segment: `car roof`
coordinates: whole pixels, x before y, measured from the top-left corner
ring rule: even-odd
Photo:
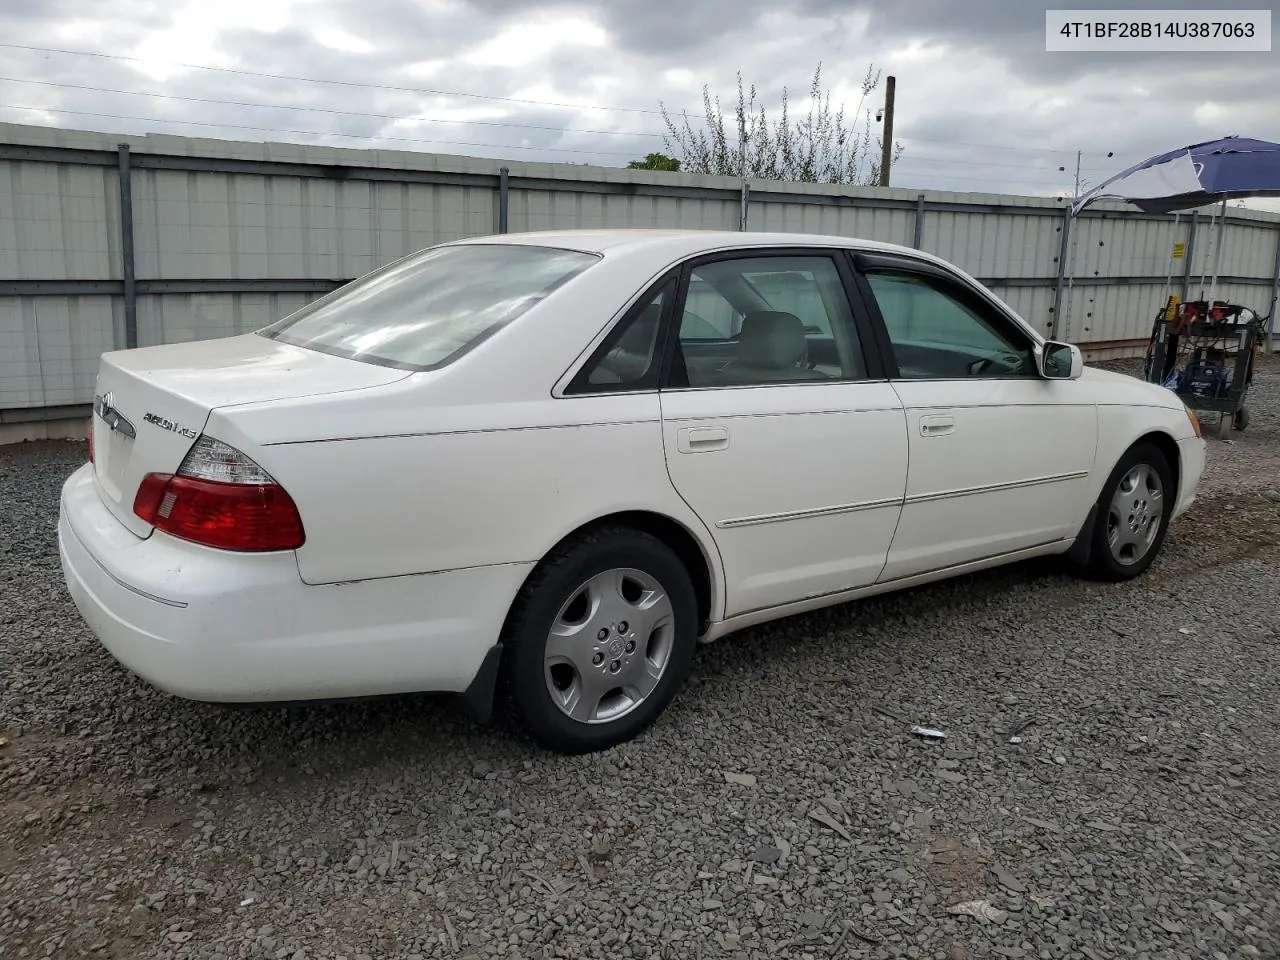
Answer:
[[[730,248],[770,246],[812,246],[835,247],[872,252],[903,253],[942,263],[937,257],[909,247],[852,237],[788,232],[760,232],[719,230],[620,228],[604,229],[551,230],[475,237],[456,242],[460,244],[516,244],[553,246],[600,254],[637,251],[643,248],[666,247],[681,257]]]

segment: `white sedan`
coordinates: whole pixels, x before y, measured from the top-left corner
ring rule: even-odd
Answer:
[[[765,621],[1034,556],[1066,554],[1076,569],[1112,581],[1138,576],[1158,555],[1170,521],[1192,504],[1206,456],[1196,417],[1171,390],[1090,368],[1073,345],[1049,342],[968,274],[917,250],[838,237],[696,231],[599,230],[485,237],[435,246],[380,269],[253,334],[104,354],[98,375],[89,462],[70,477],[62,491],[59,538],[67,586],[89,627],[122,665],[174,695],[210,702],[278,702],[426,691],[457,693],[482,718],[501,700],[539,743],[566,752],[602,749],[637,735],[666,708],[686,677],[696,645]]]

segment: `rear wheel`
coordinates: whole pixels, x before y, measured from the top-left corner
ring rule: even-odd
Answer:
[[[1122,581],[1139,576],[1153,563],[1164,542],[1174,501],[1175,491],[1172,472],[1165,456],[1156,445],[1144,442],[1134,446],[1122,457],[1105,484],[1098,505],[1092,536],[1090,561],[1087,572],[1097,580]]]
[[[675,553],[654,537],[625,527],[595,531],[562,547],[549,557],[525,586],[512,609],[504,635],[506,681],[517,720],[540,744],[562,753],[580,753],[609,748],[635,737],[652,723],[670,703],[687,676],[697,636],[696,596],[687,570]]]

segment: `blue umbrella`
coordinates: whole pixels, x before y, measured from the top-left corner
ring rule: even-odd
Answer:
[[[1280,143],[1232,136],[1188,146],[1146,159],[1118,174],[1076,199],[1071,208],[1072,217],[1094,200],[1111,199],[1127,201],[1145,212],[1164,213],[1186,210],[1229,199],[1280,195]]]

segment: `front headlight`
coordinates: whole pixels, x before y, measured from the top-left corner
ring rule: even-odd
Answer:
[[[1201,426],[1197,413],[1188,405],[1184,404],[1184,408],[1191,426],[1196,437],[1202,437]]]

